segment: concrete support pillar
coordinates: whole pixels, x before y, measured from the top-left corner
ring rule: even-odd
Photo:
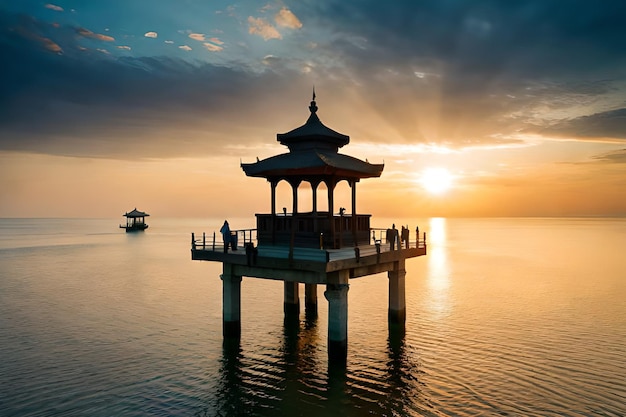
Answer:
[[[328,312],[328,350],[329,360],[346,362],[347,356],[348,328],[348,292],[349,286],[346,282],[336,284],[327,284],[327,288],[324,294],[329,303]],[[339,274],[346,273],[349,271],[340,271]],[[347,279],[341,281],[347,282]]]
[[[223,269],[224,273],[220,277],[223,283],[223,336],[226,338],[239,338],[241,334],[241,286],[242,276],[237,276],[232,274],[230,265],[225,263]]]
[[[317,284],[305,284],[305,310],[308,315],[317,315]]]
[[[299,283],[291,281],[284,281],[284,310],[285,316],[292,316],[299,317]]]
[[[395,265],[393,270],[388,271],[389,285],[389,302],[388,317],[390,323],[399,324],[404,324],[406,319],[405,281],[406,272],[405,268],[404,261],[400,261]]]

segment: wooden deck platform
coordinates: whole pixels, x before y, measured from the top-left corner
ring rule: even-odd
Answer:
[[[192,247],[192,260],[199,260],[220,262],[230,264],[236,275],[307,283],[326,284],[329,273],[338,271],[349,270],[350,279],[387,271],[394,269],[394,263],[403,261],[408,258],[426,255],[427,248],[425,242],[412,242],[409,248],[390,250],[389,244],[359,246],[358,248],[348,248],[324,250],[307,248],[294,248],[291,254],[289,247],[271,246],[261,246],[257,248],[256,261],[253,254],[246,252],[245,248],[240,248],[236,251],[230,250],[225,254],[222,247],[217,248],[197,246]]]

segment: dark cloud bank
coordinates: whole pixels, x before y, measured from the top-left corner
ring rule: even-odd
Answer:
[[[434,1],[381,3],[377,1],[301,1],[289,6],[304,24],[304,31],[293,41],[296,48],[312,40],[318,42],[309,59],[315,63],[313,77],[299,71],[297,59],[275,59],[272,65],[237,63],[222,66],[163,57],[116,57],[82,46],[80,27],[60,27],[29,17],[0,12],[0,58],[3,68],[0,86],[0,149],[87,156],[118,157],[143,148],[143,156],[210,154],[221,151],[225,142],[243,144],[259,140],[246,134],[246,129],[259,127],[276,132],[276,121],[272,113],[301,103],[313,80],[322,78],[327,88],[357,90],[359,96],[384,118],[400,124],[420,115],[391,111],[390,101],[415,102],[427,97],[429,78],[435,81],[441,101],[441,117],[452,128],[459,119],[485,122],[469,139],[487,141],[497,136],[527,131],[576,138],[605,138],[626,139],[626,109],[617,104],[574,119],[544,122],[534,109],[538,106],[553,107],[602,102],[606,95],[619,93],[624,83],[626,28],[621,19],[626,15],[626,3],[619,1],[455,1]],[[175,126],[180,132],[176,137],[159,137],[163,126]],[[320,28],[332,36],[321,39],[307,39],[314,31],[306,28]],[[407,141],[428,140],[408,133],[403,138]],[[151,135],[166,143],[157,145],[148,140]]]

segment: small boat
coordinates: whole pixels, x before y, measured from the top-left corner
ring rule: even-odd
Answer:
[[[142,231],[148,228],[148,226],[145,222],[145,217],[150,216],[147,213],[139,211],[136,208],[130,212],[125,213],[123,216],[127,218],[125,225],[120,225],[119,228],[124,228],[127,232]]]

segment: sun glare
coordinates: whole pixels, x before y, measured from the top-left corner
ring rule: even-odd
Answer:
[[[418,181],[426,191],[432,194],[442,194],[448,191],[451,187],[453,183],[453,176],[447,168],[436,168],[427,168],[423,170]]]

